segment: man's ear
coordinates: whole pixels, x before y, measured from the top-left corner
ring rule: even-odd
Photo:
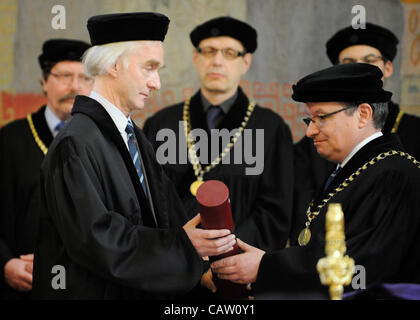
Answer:
[[[116,78],[118,74],[118,73],[123,66],[121,60],[122,59],[117,59],[117,60],[111,67],[106,70],[106,74],[107,72],[111,77]]]
[[[244,66],[242,72],[242,74],[245,74],[249,69],[251,67],[253,56],[251,53],[246,53],[244,57],[243,56],[244,62]]]
[[[389,60],[388,59],[384,66],[384,79],[390,78],[392,76],[393,72],[393,65],[391,61]]]
[[[197,69],[197,65],[196,67],[198,57],[199,53],[198,55],[197,49],[194,48],[192,53],[192,57],[193,63],[196,69]]]
[[[40,84],[42,88],[44,95],[47,95],[47,93],[45,89],[46,84],[46,80],[43,78],[42,77],[39,81]]]
[[[359,105],[357,110],[359,122],[359,128],[361,128],[365,126],[370,122],[373,121],[373,109],[370,104],[366,103],[363,103]]]

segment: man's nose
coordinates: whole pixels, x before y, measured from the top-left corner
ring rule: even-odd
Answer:
[[[160,77],[157,73],[155,76],[150,79],[148,83],[148,87],[153,90],[159,90],[161,87]]]
[[[74,91],[79,92],[82,86],[82,84],[78,76],[74,76],[71,83],[71,89]]]
[[[224,57],[221,50],[218,50],[214,56],[212,58],[212,63],[215,65],[221,65],[223,62],[225,58]]]
[[[319,134],[319,130],[318,126],[316,126],[312,120],[309,124],[309,125],[306,130],[306,135],[308,138],[312,138]]]

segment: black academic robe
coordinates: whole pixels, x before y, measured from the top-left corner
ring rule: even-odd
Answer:
[[[292,243],[296,241],[299,232],[305,220],[306,211],[310,202],[313,198],[318,190],[323,187],[327,178],[336,167],[336,165],[319,156],[311,138],[305,137],[294,145],[295,173],[293,219],[290,239]],[[416,133],[420,127],[420,118],[416,116],[404,113],[401,119],[396,132],[400,138],[405,151],[417,159],[420,159],[420,140]],[[399,105],[391,101],[389,104],[389,113],[386,122],[382,131],[384,133],[390,133],[394,126],[400,109]]]
[[[125,143],[108,113],[99,103],[89,97],[76,96],[71,119],[52,144],[41,168],[41,213],[40,230],[35,253],[33,298],[44,299],[154,299],[188,291],[199,282],[203,269],[202,261],[181,226],[187,221],[185,212],[172,185],[155,159],[153,149],[140,129],[134,127],[152,199],[152,206],[147,200]],[[52,285],[55,276],[60,276],[52,271],[54,266],[62,266],[65,270],[65,289],[55,289]]]
[[[420,127],[420,117],[410,114],[404,113],[401,119],[396,132],[400,138],[405,150],[411,155],[417,159],[420,159],[420,138],[416,133]],[[387,118],[386,122],[382,131],[389,134],[395,125],[398,115],[400,111],[399,105],[391,101],[389,104],[389,114]]]
[[[248,165],[242,160],[242,164],[234,164],[235,145],[230,152],[230,164],[219,164],[204,175],[204,180],[219,180],[226,184],[229,189],[233,219],[235,226],[234,232],[240,239],[264,249],[271,248],[281,248],[286,245],[291,219],[293,180],[292,145],[290,130],[281,117],[269,109],[256,106],[245,129],[251,129],[253,134],[252,151],[254,156],[256,151],[256,129],[264,129],[264,153],[257,155],[264,159],[264,169],[259,175],[246,175],[245,170]],[[164,108],[147,120],[144,126],[144,131],[156,151],[165,142],[156,140],[156,136],[160,129],[171,129],[176,135],[177,145],[176,149],[180,150],[180,141],[185,141],[185,136],[182,124],[179,132],[179,122],[183,120],[183,110],[184,102]],[[196,180],[191,163],[181,164],[177,160],[177,164],[164,164],[165,171],[174,183],[190,217],[196,215],[199,211],[196,199],[190,192],[190,184]],[[230,131],[241,126],[250,101],[239,87],[237,99],[223,119],[218,129],[224,128]],[[200,91],[191,98],[190,107],[191,130],[202,128],[210,136],[206,121],[206,116],[201,102]],[[185,147],[184,154],[188,154]],[[226,146],[222,145],[219,151]]]
[[[44,155],[36,143],[26,118],[9,123],[0,130],[0,248],[0,299],[22,299],[30,297],[30,293],[21,293],[8,286],[4,280],[4,266],[10,259],[19,257],[20,255],[33,253],[35,248],[34,244],[38,227],[40,198],[39,193],[39,174],[41,163],[44,159]],[[48,147],[53,138],[45,119],[45,105],[32,115],[34,126],[42,142]]]
[[[411,161],[399,156],[391,156],[366,169],[342,191],[336,194],[321,210],[318,216],[311,224],[312,239],[306,247],[293,246],[277,252],[267,252],[262,258],[255,287],[257,297],[285,297],[289,294],[296,298],[300,293],[304,298],[319,297],[318,293],[326,293],[327,287],[322,287],[316,269],[316,265],[319,259],[325,256],[325,216],[329,203],[341,203],[344,214],[347,254],[355,260],[355,264],[363,266],[366,272],[366,285],[380,282],[393,283],[399,282],[420,283],[420,259],[418,253],[420,249],[420,199],[418,195],[420,188],[420,168]],[[364,164],[382,152],[403,149],[396,134],[387,134],[370,142],[357,152],[338,173],[325,192],[321,192],[316,196],[315,203],[317,205],[349,176]],[[351,285],[345,290],[352,290]]]

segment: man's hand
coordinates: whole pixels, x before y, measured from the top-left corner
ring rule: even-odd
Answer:
[[[25,292],[32,290],[32,272],[28,272],[28,270],[32,270],[33,260],[33,254],[32,256],[32,260],[25,255],[26,260],[15,258],[11,259],[5,264],[4,271],[5,280],[8,285],[14,289],[18,291]]]
[[[25,255],[21,255],[20,258],[21,259],[28,262],[25,267],[25,270],[30,273],[32,274],[33,272],[33,266],[34,254],[29,254]]]
[[[218,278],[229,280],[236,283],[242,284],[246,284],[255,282],[257,278],[260,263],[265,251],[249,245],[237,238],[238,247],[242,249],[243,253],[216,261],[211,264],[211,269],[217,274]]]
[[[209,256],[214,256],[222,254],[233,250],[233,247],[236,242],[234,234],[230,234],[230,230],[226,229],[216,230],[205,230],[196,228],[201,221],[200,215],[198,213],[196,216],[186,223],[183,227],[187,235],[200,256],[202,257]]]

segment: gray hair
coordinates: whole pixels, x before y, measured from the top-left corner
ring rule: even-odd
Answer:
[[[127,65],[123,57],[131,50],[142,43],[138,41],[126,41],[94,46],[88,49],[84,54],[82,60],[85,72],[88,76],[93,77],[105,74],[107,69],[113,66],[116,62],[118,58],[122,57],[123,66],[127,69]]]
[[[377,102],[373,103],[367,103],[372,107],[373,113],[373,124],[376,129],[383,129],[384,126],[388,115],[388,102]],[[344,111],[349,115],[352,115],[361,103],[355,102],[346,102],[348,103],[343,103],[345,107],[349,107],[350,108]]]

